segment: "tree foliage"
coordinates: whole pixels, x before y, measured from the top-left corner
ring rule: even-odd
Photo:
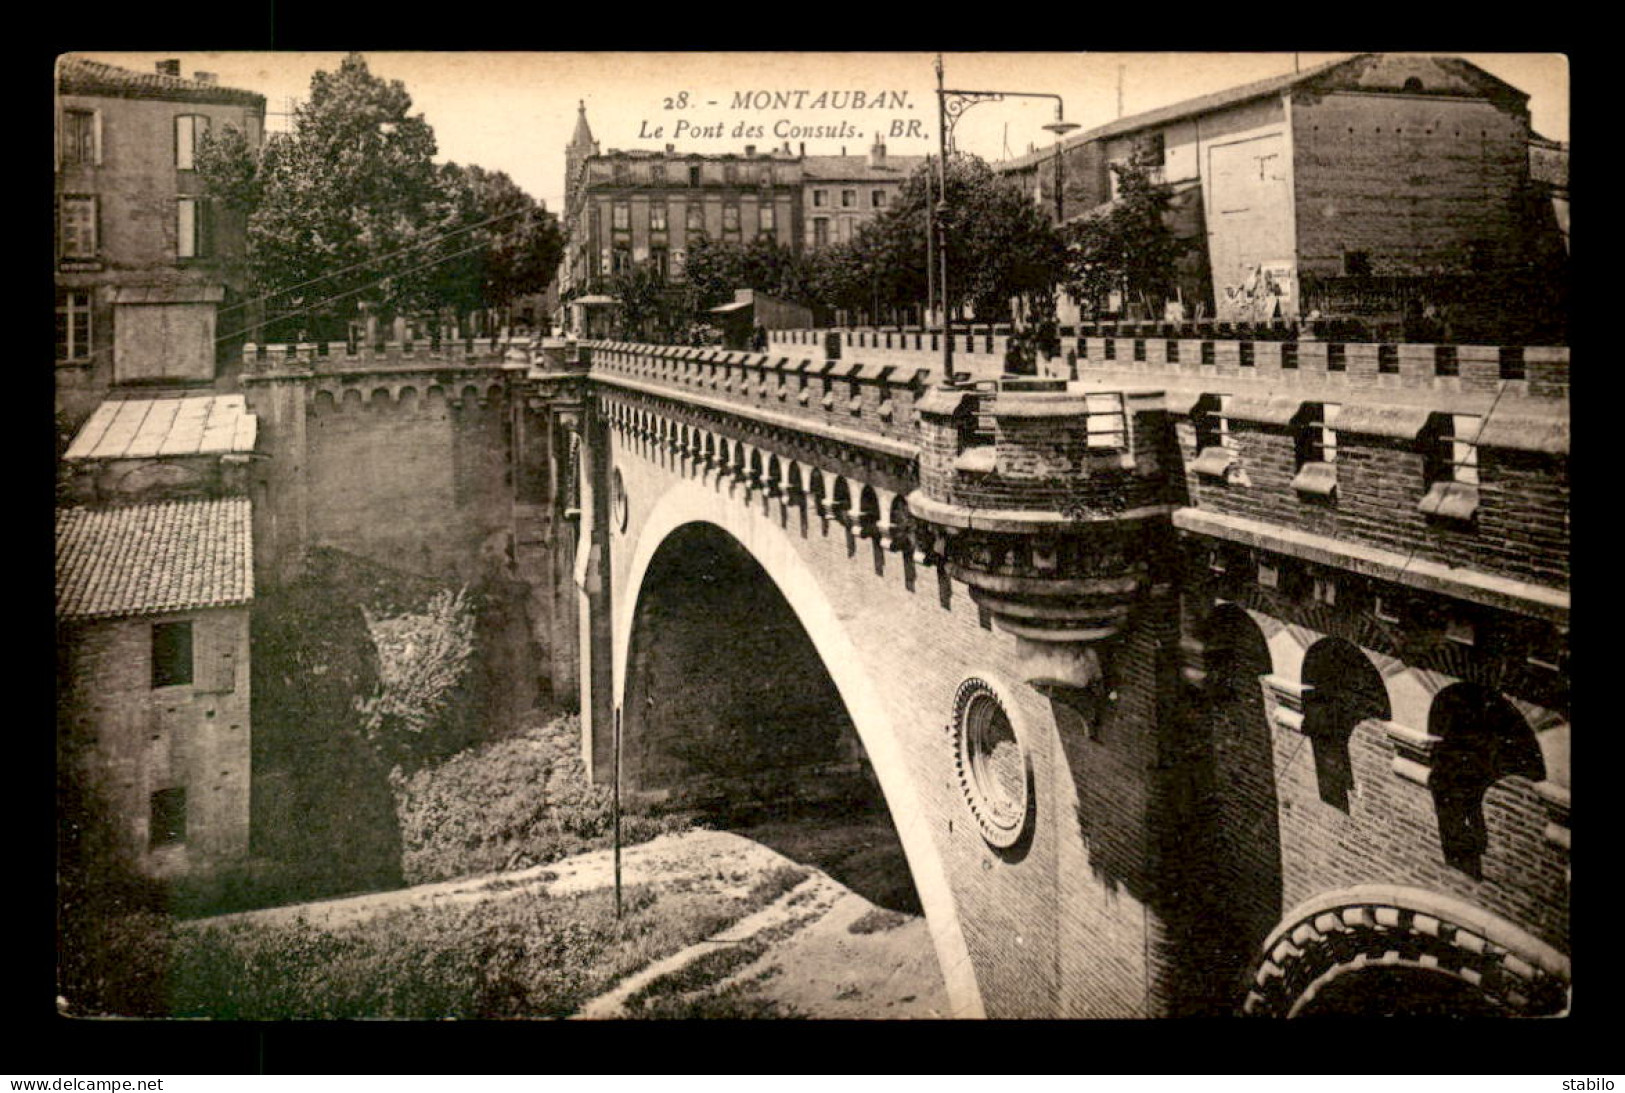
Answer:
[[[1067,287],[1077,299],[1101,312],[1111,292],[1119,292],[1124,300],[1140,301],[1150,314],[1160,315],[1162,303],[1173,295],[1180,259],[1190,248],[1190,243],[1177,237],[1168,222],[1173,195],[1153,174],[1153,163],[1147,150],[1137,149],[1127,162],[1111,164],[1118,183],[1119,198],[1098,215],[1082,218],[1066,228],[1071,258]]]
[[[303,314],[300,324],[319,336],[340,336],[348,322],[364,309],[380,315],[452,307],[462,310],[502,303],[519,293],[544,288],[562,249],[556,220],[501,173],[434,163],[437,148],[433,131],[422,115],[412,113],[412,100],[402,82],[373,76],[361,54],[351,54],[333,71],[314,74],[308,99],[296,110],[292,133],[270,135],[258,157],[241,134],[229,129],[201,144],[198,166],[212,197],[247,213],[247,269],[259,293],[276,294],[272,309]]]
[[[949,302],[957,311],[968,306],[979,319],[1008,319],[1012,299],[1047,299],[1066,271],[1066,248],[1047,215],[1021,189],[999,178],[983,160],[962,154],[947,161],[944,184],[926,167],[915,172],[887,212],[866,226],[854,240],[853,253],[839,258],[844,271],[833,280],[846,300],[862,299],[865,289],[871,304],[901,308],[921,303],[929,293],[927,231],[939,209],[945,230]]]

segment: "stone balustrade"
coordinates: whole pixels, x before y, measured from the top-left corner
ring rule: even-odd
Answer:
[[[915,443],[915,404],[929,386],[929,374],[922,369],[901,369],[892,365],[773,353],[765,354],[719,349],[609,342],[583,342],[579,347],[589,358],[593,378],[652,391],[669,390],[676,397],[771,414],[788,415],[812,428],[839,434],[865,434],[892,440],[891,449]]]

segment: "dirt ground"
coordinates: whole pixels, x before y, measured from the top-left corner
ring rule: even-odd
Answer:
[[[636,973],[581,1009],[580,1017],[611,1019],[638,1016],[735,1016],[829,1018],[927,1018],[948,1016],[947,998],[924,918],[875,903],[815,866],[801,853],[797,863],[768,846],[730,831],[693,830],[624,849],[622,860],[623,884],[669,884],[741,895],[770,872],[794,864],[806,870],[807,878],[760,911],[705,940]],[[600,850],[539,867],[367,895],[253,911],[196,922],[286,923],[300,921],[323,928],[351,925],[400,908],[456,902],[512,899],[523,893],[568,894],[613,885],[613,854]],[[878,894],[886,903],[910,906],[912,892],[900,893],[895,877],[879,864],[886,852],[882,839],[865,839],[860,831],[857,838],[813,837],[822,858]],[[775,842],[796,842],[791,832],[772,831]],[[658,1008],[637,1004],[640,991]]]

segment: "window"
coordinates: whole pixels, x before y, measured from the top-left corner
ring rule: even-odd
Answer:
[[[1156,168],[1165,166],[1165,133],[1155,133],[1140,139],[1137,143],[1137,150],[1146,166]]]
[[[611,272],[615,274],[627,273],[631,271],[632,265],[631,251],[623,247],[613,248],[612,257]]]
[[[1196,447],[1198,452],[1213,448],[1232,448],[1234,443],[1230,434],[1226,412],[1230,396],[1221,394],[1204,398],[1193,415],[1196,432]]]
[[[700,165],[690,165],[688,168],[688,178],[690,186],[700,186],[702,181],[702,169]]]
[[[880,209],[886,207],[886,191],[877,189],[871,192],[871,206],[876,209]]]
[[[161,790],[152,794],[149,800],[149,847],[156,848],[162,846],[184,843],[186,839],[187,816],[186,809],[186,790],[180,787]]]
[[[210,128],[210,119],[203,115],[178,115],[175,120],[175,165],[178,170],[194,170],[196,165],[195,159],[198,146]]]
[[[1122,449],[1126,447],[1126,421],[1121,393],[1086,394],[1087,430],[1087,447],[1091,449]]]
[[[667,230],[667,212],[665,204],[653,204],[650,209],[650,231],[663,232]]]
[[[1333,577],[1322,575],[1317,575],[1312,578],[1311,596],[1314,602],[1321,605],[1331,607],[1336,605],[1337,597],[1337,583]]]
[[[1424,435],[1428,489],[1417,508],[1427,516],[1469,521],[1475,517],[1479,500],[1479,474],[1477,440],[1483,419],[1475,415],[1452,415],[1440,414],[1433,417],[1429,430]]]
[[[687,232],[703,234],[705,230],[705,222],[703,206],[696,202],[692,202],[686,206],[686,217],[685,224]]]
[[[738,183],[738,165],[731,163],[724,165],[724,180],[726,184],[733,185]]]
[[[177,200],[177,257],[182,258],[195,258],[208,256],[211,251],[210,219],[208,202],[203,199],[184,197]]]
[[[841,206],[844,208],[852,208],[857,206],[857,191],[850,189],[843,189],[841,192]]]
[[[92,352],[91,325],[91,296],[89,292],[59,291],[57,295],[56,319],[56,359],[62,361],[88,360]]]
[[[629,173],[628,164],[617,161],[612,164],[612,181],[616,184],[624,184],[628,181]]]
[[[772,167],[764,167],[760,169],[759,178],[759,183],[763,186],[770,186],[774,183],[773,171]]]
[[[661,279],[667,279],[671,271],[671,265],[669,253],[665,248],[658,247],[650,249],[650,261]]]
[[[97,198],[93,196],[64,195],[61,200],[60,213],[60,235],[61,257],[69,259],[88,259],[96,257],[98,251]]]
[[[1441,454],[1446,460],[1445,477],[1454,482],[1475,485],[1479,483],[1477,440],[1483,418],[1475,415],[1451,415],[1451,433],[1442,439],[1443,450]]]
[[[1348,276],[1369,276],[1372,272],[1370,252],[1361,250],[1362,251],[1346,251],[1343,256],[1343,273]]]
[[[99,130],[97,113],[87,110],[65,110],[63,117],[61,140],[61,163],[65,166],[92,166],[99,163]]]
[[[1310,494],[1323,498],[1331,498],[1337,487],[1337,435],[1335,427],[1340,405],[1330,403],[1309,403],[1304,406],[1299,416],[1297,451],[1299,470],[1293,481],[1293,488],[1301,493]]]
[[[621,231],[630,230],[630,206],[624,202],[617,202],[612,205],[612,225],[614,230]]]
[[[653,164],[651,167],[651,179],[655,184],[664,185],[667,180],[667,172],[665,164]]]
[[[151,680],[153,688],[189,684],[193,679],[192,622],[153,623],[151,634]]]
[[[829,218],[819,217],[813,219],[814,245],[820,247],[827,246],[829,242]]]
[[[828,203],[828,196],[827,191],[820,189],[813,190],[813,203],[815,207],[827,207]]]
[[[724,205],[723,210],[723,228],[725,232],[737,232],[740,228],[740,213],[738,205]]]
[[[770,204],[763,204],[760,208],[760,230],[764,233],[772,233],[775,228],[775,207]]]
[[[1300,464],[1316,462],[1334,464],[1337,458],[1337,435],[1334,426],[1340,407],[1338,403],[1307,404],[1299,438],[1298,460]]]

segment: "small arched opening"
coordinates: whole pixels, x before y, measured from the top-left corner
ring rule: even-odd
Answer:
[[[1490,843],[1484,815],[1485,792],[1504,777],[1519,776],[1536,782],[1545,778],[1545,764],[1537,741],[1526,719],[1503,696],[1474,683],[1457,683],[1439,692],[1430,708],[1428,732],[1439,738],[1428,783],[1434,798],[1443,856],[1448,864],[1476,878],[1482,877],[1482,859]]]
[[[1349,743],[1355,726],[1366,720],[1386,721],[1392,716],[1384,681],[1369,658],[1351,643],[1337,638],[1324,638],[1310,647],[1303,660],[1302,681],[1305,686],[1302,728],[1312,747],[1320,800],[1345,812],[1349,810],[1349,797],[1354,785]]]

